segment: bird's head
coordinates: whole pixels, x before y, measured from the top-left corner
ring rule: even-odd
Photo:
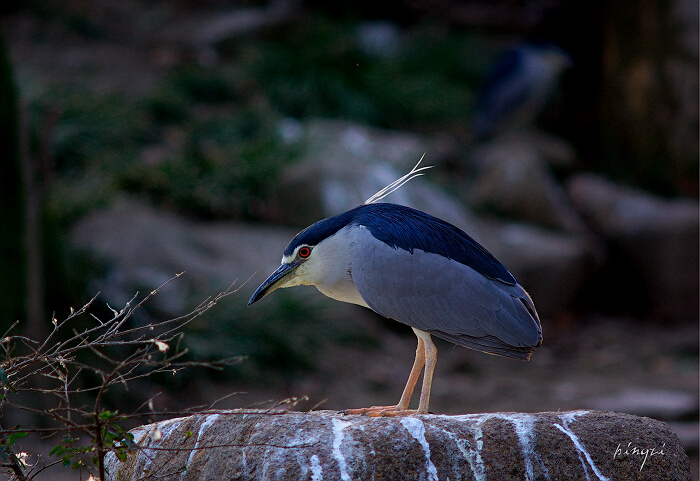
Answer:
[[[270,275],[259,287],[248,302],[249,306],[279,288],[301,285],[314,285],[325,294],[336,299],[365,305],[354,287],[349,289],[346,276],[349,251],[352,240],[352,227],[357,227],[356,214],[368,205],[375,204],[388,195],[402,187],[406,183],[415,178],[423,175],[424,171],[432,166],[419,167],[423,157],[417,163],[406,175],[399,178],[366,200],[364,204],[348,211],[320,221],[304,229],[289,243],[284,252],[281,266]],[[333,290],[324,289],[323,284],[333,286]]]
[[[305,244],[301,244],[295,248],[292,254],[283,256],[282,263],[258,288],[254,293],[248,303],[249,306],[266,296],[277,289],[299,285],[309,284],[310,271],[313,271],[313,261],[310,265],[306,265],[307,261],[311,260],[314,246]]]
[[[352,210],[342,214],[322,220],[308,227],[299,233],[288,245],[284,251],[281,264],[258,288],[254,293],[248,303],[249,306],[277,289],[302,285],[319,285],[339,267],[339,261],[346,230],[342,229],[349,224],[352,217]]]

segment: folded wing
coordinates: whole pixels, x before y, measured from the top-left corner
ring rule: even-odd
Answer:
[[[485,352],[521,359],[528,359],[534,347],[541,344],[542,335],[540,323],[530,297],[519,284],[511,284],[487,277],[468,266],[443,256],[418,249],[406,250],[364,237],[373,235],[363,227],[358,239],[351,272],[355,285],[368,306],[379,314],[463,346]]]

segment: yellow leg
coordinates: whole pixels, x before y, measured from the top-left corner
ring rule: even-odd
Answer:
[[[437,360],[437,349],[431,339],[430,334],[422,331],[418,331],[414,330],[419,339],[423,338],[425,349],[425,367],[419,405],[417,412],[419,414],[428,414],[428,409],[433,375]]]
[[[414,332],[418,338],[418,342],[415,359],[408,379],[399,402],[396,406],[373,406],[369,408],[349,409],[344,412],[348,414],[364,414],[375,417],[384,416],[392,416],[408,414],[424,414],[428,413],[428,408],[433,374],[437,358],[437,349],[432,341],[429,333],[418,330],[414,328]],[[422,388],[420,398],[418,410],[409,410],[408,406],[421,372],[425,366]]]
[[[425,351],[425,342],[419,337],[413,366],[399,402],[396,407],[397,410],[404,410],[408,409],[409,403],[421,372],[426,362]]]

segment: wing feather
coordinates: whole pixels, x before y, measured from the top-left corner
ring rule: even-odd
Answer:
[[[486,277],[468,266],[436,254],[415,249],[411,252],[377,241],[366,228],[360,227],[358,245],[352,266],[352,277],[359,292],[369,307],[380,314],[463,346],[491,353],[527,360],[532,349],[541,343],[541,327],[530,298],[519,284],[508,284]]]

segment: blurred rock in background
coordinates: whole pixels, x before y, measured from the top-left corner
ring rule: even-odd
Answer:
[[[640,311],[647,312],[652,316],[679,322],[698,321],[699,266],[700,262],[698,237],[700,213],[697,201],[686,199],[663,199],[634,188],[618,185],[598,175],[581,173],[570,177],[568,184],[568,190],[573,203],[589,225],[609,246],[608,267],[604,283],[605,289],[611,289],[607,297],[621,296],[610,301],[617,304],[637,305]],[[606,297],[605,292],[600,292],[601,296]]]

